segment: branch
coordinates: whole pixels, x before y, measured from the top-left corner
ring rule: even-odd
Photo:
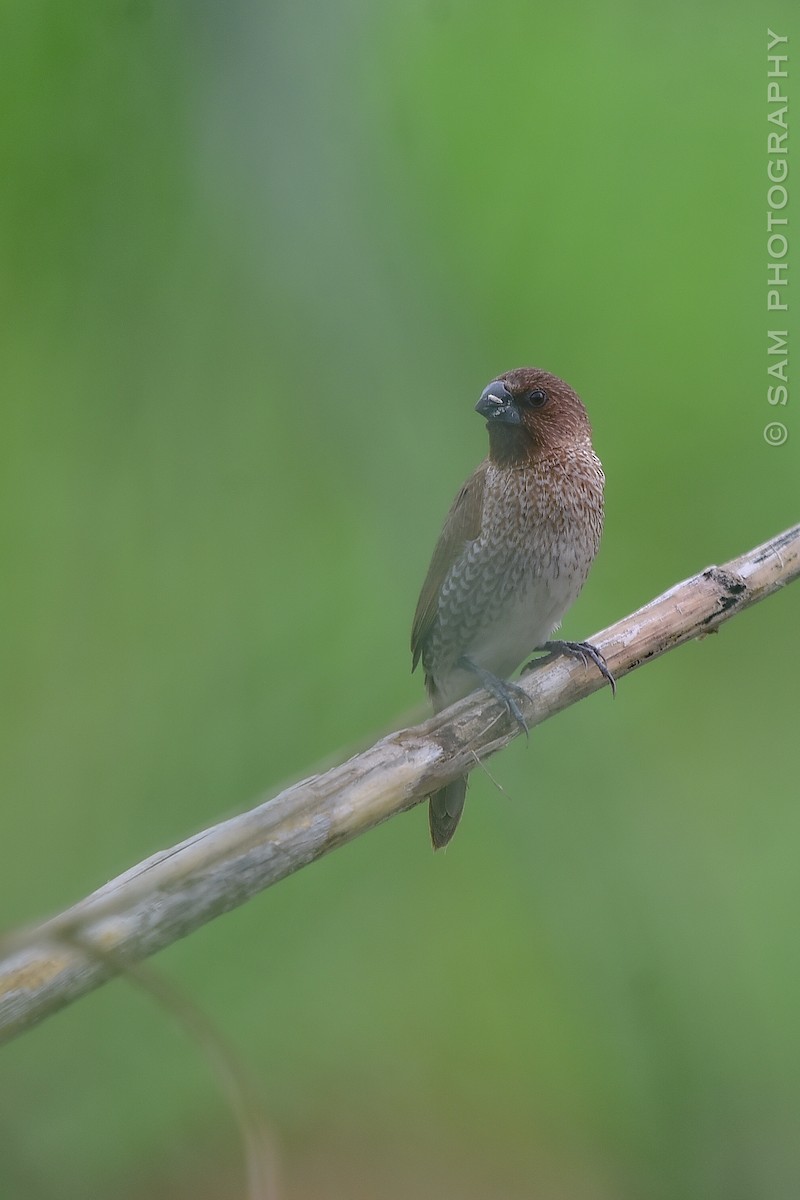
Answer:
[[[114,964],[141,961],[336,847],[350,841],[387,818],[416,805],[431,792],[473,768],[477,762],[508,744],[520,731],[482,690],[417,726],[397,731],[335,768],[297,783],[277,796],[145,860],[54,919],[5,939],[0,967],[0,1041],[13,1037],[116,974]],[[723,622],[800,576],[800,524],[721,567],[711,566],[592,638],[617,679],[683,643],[716,631]],[[524,716],[532,728],[605,685],[594,667],[557,655],[524,676],[521,685],[530,697]]]

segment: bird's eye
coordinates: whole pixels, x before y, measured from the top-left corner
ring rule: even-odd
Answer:
[[[531,407],[540,407],[547,401],[547,393],[541,389],[534,389],[527,395],[526,400]]]

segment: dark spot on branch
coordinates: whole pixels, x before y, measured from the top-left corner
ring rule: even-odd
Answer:
[[[713,566],[703,572],[703,578],[714,582],[720,589],[723,594],[719,597],[717,611],[702,619],[699,624],[705,626],[716,620],[738,604],[741,596],[747,589],[746,583],[731,573],[719,567]]]

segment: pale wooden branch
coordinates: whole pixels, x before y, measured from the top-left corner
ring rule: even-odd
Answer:
[[[509,743],[520,732],[485,692],[479,692],[419,725],[390,734],[368,749],[323,774],[303,780],[251,810],[205,830],[139,864],[55,918],[5,938],[0,966],[0,1040],[9,1039],[115,974],[114,963],[136,962],[158,951],[332,849],[347,842],[391,816],[417,804],[434,789],[471,770],[477,762]],[[677,585],[631,615],[591,638],[617,679],[684,642],[714,632],[725,621],[798,577],[800,570],[800,524],[721,567],[714,566]],[[524,676],[521,683],[530,698],[524,713],[531,728],[605,685],[595,667],[558,655]]]

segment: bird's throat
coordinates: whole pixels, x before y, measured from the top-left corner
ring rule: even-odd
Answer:
[[[522,466],[532,461],[537,455],[537,443],[525,427],[489,423],[489,458],[496,466]]]

